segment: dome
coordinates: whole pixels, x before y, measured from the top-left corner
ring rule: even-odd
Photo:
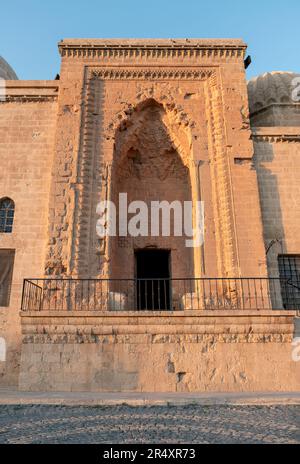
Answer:
[[[273,104],[284,103],[296,103],[292,99],[292,94],[295,87],[292,82],[294,78],[300,78],[300,74],[298,74],[291,72],[276,71],[265,73],[248,81],[248,90],[250,114],[260,109]]]
[[[18,79],[17,75],[16,74],[9,64],[0,56],[0,78],[8,80],[14,80]]]

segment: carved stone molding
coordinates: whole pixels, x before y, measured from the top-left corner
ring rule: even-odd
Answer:
[[[4,101],[0,101],[0,104],[7,103],[29,103],[36,102],[40,103],[57,101],[58,97],[57,95],[50,95],[52,96],[46,95],[6,95]]]
[[[214,198],[214,215],[216,227],[216,238],[218,269],[221,276],[234,276],[238,275],[238,256],[235,244],[236,233],[233,216],[234,215],[232,199],[231,181],[228,160],[228,156],[226,147],[225,122],[223,110],[222,95],[220,87],[216,81],[209,80],[206,86],[206,103],[211,136],[210,144],[211,178],[212,190]]]
[[[132,43],[109,42],[105,41],[99,42],[91,41],[90,43],[76,42],[71,43],[65,41],[59,42],[59,50],[62,57],[83,58],[102,58],[117,59],[124,58],[145,59],[150,58],[155,59],[168,58],[183,58],[188,59],[193,58],[222,58],[231,59],[240,58],[244,56],[246,45],[239,41],[188,41],[186,42],[175,40],[173,41],[164,43],[155,41],[151,42]]]
[[[131,79],[132,80],[156,80],[160,79],[167,80],[204,80],[212,76],[214,72],[212,68],[195,67],[187,68],[172,67],[154,68],[153,67],[149,68],[143,67],[137,68],[103,67],[99,68],[90,68],[89,73],[90,78],[96,77],[105,80]]]
[[[97,327],[85,327],[77,331],[77,334],[68,333],[68,326],[63,326],[59,332],[53,327],[45,327],[41,325],[38,328],[29,326],[28,333],[30,329],[33,333],[23,334],[22,341],[23,344],[98,344],[128,344],[137,343],[137,334],[129,334],[103,335],[98,333]],[[150,334],[144,334],[148,339],[149,345],[154,344],[194,343],[195,344],[209,344],[213,351],[217,343],[235,344],[244,343],[252,344],[260,343],[264,344],[275,343],[279,344],[292,342],[293,338],[292,334],[255,333],[249,334],[236,333],[230,334],[213,334],[209,333],[205,334],[174,334],[170,333]],[[146,343],[144,339],[139,343]]]
[[[267,134],[258,134],[252,133],[251,137],[254,142],[263,142],[274,143],[278,143],[282,142],[283,143],[300,142],[300,133],[296,134],[273,134],[275,135]]]
[[[96,212],[96,208],[94,202],[95,190],[101,190],[103,179],[101,180],[103,165],[97,155],[97,145],[99,141],[96,135],[99,131],[99,119],[94,117],[94,113],[100,111],[101,103],[101,96],[95,87],[95,81],[89,81],[85,88],[83,99],[83,107],[81,133],[80,151],[78,159],[77,182],[80,186],[77,190],[77,210],[74,217],[73,232],[72,257],[70,265],[71,272],[77,275],[94,275],[98,269],[91,269],[89,257],[89,252],[92,247],[96,250],[95,253],[99,256],[99,241],[93,245],[90,243],[95,239],[94,235]],[[95,189],[95,173],[99,173],[97,177],[99,184]]]

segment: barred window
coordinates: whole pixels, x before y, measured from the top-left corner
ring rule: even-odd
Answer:
[[[0,233],[12,233],[13,227],[14,216],[15,206],[14,201],[8,198],[4,198],[0,200]]]
[[[279,255],[278,257],[279,273],[281,281],[281,291],[283,303],[285,309],[300,309],[300,255]]]

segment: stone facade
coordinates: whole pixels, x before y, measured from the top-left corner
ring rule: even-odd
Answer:
[[[112,274],[106,266],[111,244],[99,243],[96,233],[94,212],[98,201],[107,194],[105,179],[101,179],[102,173],[108,171],[108,176],[114,175],[114,164],[132,148],[132,137],[136,136],[140,109],[155,104],[159,106],[164,125],[183,165],[189,168],[191,183],[190,199],[204,201],[209,215],[206,220],[206,256],[202,259],[195,255],[194,275],[233,276],[239,275],[266,276],[266,268],[256,175],[250,168],[245,183],[245,168],[234,160],[251,159],[253,152],[247,108],[248,102],[243,59],[245,45],[238,41],[189,41],[191,43],[166,41],[121,42],[99,41],[64,41],[60,46],[62,61],[57,130],[58,138],[55,149],[53,182],[50,201],[50,237],[54,234],[55,242],[49,249],[47,265],[48,272],[60,274],[62,269],[69,275],[99,277]],[[251,189],[252,196],[246,209],[243,200],[243,189]],[[123,139],[120,130],[127,124],[131,126]],[[99,181],[93,178],[92,173],[99,173]],[[70,182],[73,188],[62,188]],[[68,227],[63,233],[53,232]],[[73,208],[78,211],[73,218]],[[120,145],[124,153],[118,153]],[[250,226],[244,221],[247,216]],[[234,185],[239,191],[234,193]],[[115,187],[114,177],[111,183]]]
[[[263,94],[264,83],[250,83],[251,126],[244,63],[245,44],[239,40],[63,40],[59,45],[62,61],[59,81],[7,82],[7,99],[0,103],[0,153],[2,164],[0,183],[0,198],[9,197],[16,203],[13,234],[0,234],[0,249],[15,251],[10,307],[0,309],[0,336],[6,339],[7,362],[0,362],[1,385],[17,384],[19,372],[21,389],[81,390],[215,390],[297,390],[298,365],[291,360],[294,312],[244,312],[207,314],[188,310],[181,316],[172,311],[168,317],[160,313],[142,314],[134,312],[120,314],[108,311],[77,314],[72,307],[69,313],[27,312],[19,315],[23,279],[32,277],[113,278],[135,278],[134,251],[147,248],[169,249],[171,254],[171,274],[173,278],[238,277],[266,277],[278,274],[277,258],[280,253],[300,254],[299,238],[296,233],[299,221],[297,168],[299,161],[299,107],[289,101],[280,116],[278,102],[256,97]],[[100,200],[116,200],[120,192],[127,192],[129,201],[143,199],[148,204],[153,200],[203,201],[205,206],[205,242],[201,248],[186,248],[181,237],[99,238],[96,233],[96,207]]]
[[[38,82],[7,81],[7,91],[8,95],[6,101],[0,104],[0,148],[1,166],[0,197],[8,197],[13,199],[16,205],[13,232],[9,234],[0,234],[0,248],[6,250],[15,250],[13,278],[10,302],[10,306],[0,308],[0,335],[5,338],[7,349],[7,359],[5,363],[0,363],[0,373],[1,383],[8,384],[17,384],[20,359],[20,348],[21,326],[19,312],[23,281],[24,277],[30,275],[44,275],[44,258],[47,241],[47,227],[49,196],[57,106],[57,94],[58,88],[56,82]]]

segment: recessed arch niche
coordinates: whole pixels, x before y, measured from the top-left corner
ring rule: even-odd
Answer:
[[[166,201],[170,203],[177,201],[183,204],[196,198],[193,192],[193,164],[190,128],[186,125],[178,123],[175,108],[168,109],[153,99],[148,99],[129,112],[128,117],[122,121],[116,131],[111,177],[110,199],[118,206],[119,194],[126,193],[128,204],[134,201],[143,201],[148,205],[149,217],[148,231],[151,231],[150,210],[152,201]],[[170,273],[173,278],[191,278],[195,276],[195,249],[186,246],[186,237],[174,235],[174,216],[171,212],[170,237],[163,237],[161,229],[159,236],[122,237],[118,233],[117,226],[117,236],[109,239],[108,253],[109,257],[109,277],[117,279],[126,278],[134,278],[135,274],[134,254],[135,250],[148,248],[169,249],[171,253],[171,266]]]

